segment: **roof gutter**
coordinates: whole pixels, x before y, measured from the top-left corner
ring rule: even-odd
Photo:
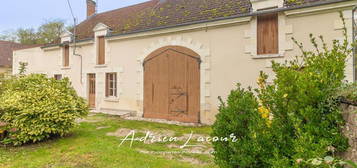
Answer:
[[[72,42],[68,43],[62,43],[52,44],[46,45],[42,47],[41,48],[41,49],[53,47],[60,46],[64,46],[66,44],[74,44],[73,40]],[[76,40],[76,43],[84,42],[89,41],[94,39],[92,38],[84,38],[86,39]]]

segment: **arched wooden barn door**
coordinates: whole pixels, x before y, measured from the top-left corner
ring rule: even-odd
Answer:
[[[187,122],[198,123],[200,118],[199,116],[200,110],[200,58],[198,54],[187,48],[176,46],[168,46],[159,49],[150,54],[144,61],[144,117],[149,118],[153,118],[173,120],[183,122]]]

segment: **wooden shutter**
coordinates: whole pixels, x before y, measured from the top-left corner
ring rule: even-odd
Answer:
[[[257,23],[257,53],[258,55],[269,54],[277,54],[278,52],[278,15],[279,14],[275,13],[273,14],[269,14],[258,16]]]
[[[68,67],[69,65],[69,46],[67,45],[64,46],[63,64],[64,67]]]
[[[102,37],[98,37],[98,64],[100,65],[105,64],[105,40],[103,35]]]

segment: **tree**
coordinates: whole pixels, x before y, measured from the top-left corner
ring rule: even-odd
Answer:
[[[37,39],[37,43],[50,43],[59,38],[60,36],[63,32],[65,28],[65,25],[63,21],[61,20],[55,20],[51,21],[48,21],[44,24],[39,27],[37,33],[39,38]]]
[[[21,43],[22,44],[40,44],[51,43],[58,39],[64,30],[66,29],[64,20],[56,19],[54,20],[48,20],[43,23],[38,29],[30,28],[20,28],[15,31],[11,31],[3,32],[2,35],[0,33],[0,40],[12,41]]]
[[[15,34],[18,42],[22,44],[38,44],[37,41],[38,38],[36,33],[34,29],[30,28],[31,29],[25,29],[21,28],[17,30]]]

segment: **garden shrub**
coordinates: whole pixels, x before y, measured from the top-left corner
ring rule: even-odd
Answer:
[[[241,88],[239,84],[237,90],[232,90],[225,104],[221,99],[221,104],[219,108],[220,113],[218,115],[215,123],[213,127],[214,136],[221,137],[229,137],[233,133],[238,138],[237,142],[230,141],[214,142],[216,160],[218,164],[223,167],[230,167],[233,165],[239,165],[243,168],[245,164],[254,167],[266,167],[266,166],[259,156],[267,152],[263,150],[268,148],[270,144],[267,140],[270,135],[265,133],[268,131],[267,126],[268,118],[262,118],[258,110],[258,101],[250,89],[246,90]]]
[[[0,96],[1,94],[4,90],[4,85],[6,80],[5,73],[0,73]]]
[[[27,76],[23,76],[6,80],[3,93],[0,96],[0,121],[7,122],[7,130],[12,130],[2,142],[6,144],[10,144],[19,145],[30,142],[35,142],[47,139],[52,136],[62,136],[68,133],[76,124],[75,119],[82,117],[88,114],[88,109],[87,104],[84,99],[78,96],[67,78],[62,80],[57,80],[38,74],[32,74]]]
[[[321,165],[311,164],[305,161],[314,158],[322,158],[335,155],[335,153],[345,151],[348,147],[348,141],[341,131],[345,124],[339,106],[339,100],[334,97],[339,87],[343,84],[346,59],[351,52],[348,42],[345,27],[344,32],[345,40],[341,43],[335,39],[330,50],[321,35],[319,38],[323,47],[319,47],[316,37],[310,35],[311,42],[316,51],[305,51],[302,44],[293,39],[302,51],[302,56],[298,57],[291,61],[283,63],[277,63],[273,62],[272,67],[275,77],[271,84],[267,84],[268,75],[260,73],[258,81],[259,88],[255,90],[256,98],[251,90],[244,91],[239,87],[231,92],[226,103],[222,102],[213,129],[213,136],[226,137],[233,133],[239,137],[238,142],[213,142],[215,151],[214,155],[217,164],[222,167],[283,167],[326,167]],[[262,120],[266,120],[264,125]]]

